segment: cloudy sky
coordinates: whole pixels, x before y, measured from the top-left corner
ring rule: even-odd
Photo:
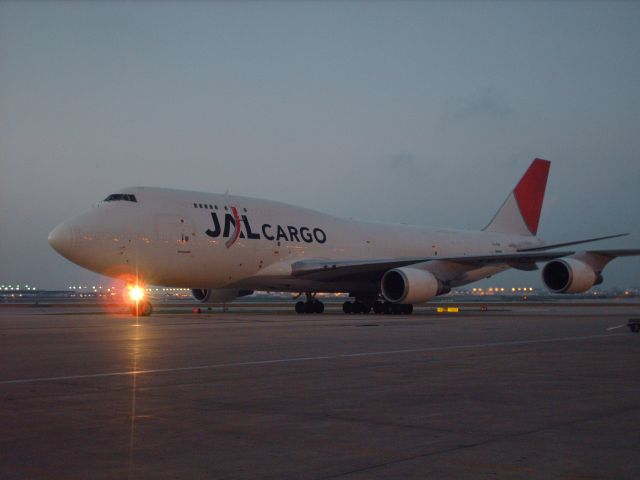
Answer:
[[[596,245],[640,248],[640,2],[255,2],[0,2],[0,282],[29,283],[48,289],[97,279],[63,259],[46,244],[47,233],[58,223],[85,210],[111,192],[128,185],[150,185],[233,193],[280,200],[351,218],[472,229],[484,227],[534,156],[553,161],[539,234],[551,242],[630,231],[630,237]],[[640,259],[618,260],[607,268],[605,285],[639,285]],[[490,285],[539,284],[538,274],[520,272],[489,280]]]

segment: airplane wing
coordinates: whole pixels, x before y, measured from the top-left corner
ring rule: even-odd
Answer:
[[[396,258],[372,260],[368,259],[340,260],[316,259],[298,261],[292,264],[292,276],[322,281],[330,281],[355,276],[381,277],[387,270],[432,261],[456,263],[474,268],[478,268],[486,265],[503,264],[518,266],[535,265],[536,262],[547,261],[573,254],[572,250],[564,252],[551,252],[529,253],[499,254],[472,256]]]
[[[588,254],[599,255],[611,258],[612,259],[617,257],[626,256],[633,256],[640,255],[640,249],[606,249],[602,250],[591,250],[584,253]]]
[[[469,270],[498,264],[507,265],[513,268],[524,270],[533,270],[537,269],[536,263],[548,261],[576,254],[576,251],[558,251],[556,252],[530,252],[480,255],[476,256],[426,257],[375,259],[377,260],[363,259],[343,260],[315,259],[303,260],[295,262],[291,265],[292,273],[294,277],[318,281],[330,281],[343,280],[355,277],[381,278],[384,273],[390,269],[431,262],[456,264]],[[583,254],[594,255],[606,258],[606,263],[616,257],[640,255],[640,249],[626,249],[622,250],[602,250],[583,252]]]
[[[629,235],[628,233],[618,234],[605,236],[579,240],[560,243],[543,245],[544,246],[518,249],[517,251],[521,252],[544,251],[556,248],[569,246],[598,241],[608,239],[617,238]]]

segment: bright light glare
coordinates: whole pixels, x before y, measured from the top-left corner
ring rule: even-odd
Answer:
[[[137,302],[143,299],[144,295],[144,291],[141,287],[137,286],[131,288],[129,293],[130,297],[132,300]]]

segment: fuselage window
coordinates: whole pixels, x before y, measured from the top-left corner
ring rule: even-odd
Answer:
[[[105,202],[118,201],[122,201],[137,202],[135,195],[131,194],[111,194],[104,200]]]
[[[201,204],[199,204],[199,208],[203,208],[203,205]]]
[[[193,204],[194,208],[198,208],[197,205],[197,203],[195,203]]]

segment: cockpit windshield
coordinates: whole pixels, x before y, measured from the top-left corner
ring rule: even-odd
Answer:
[[[104,199],[104,202],[118,201],[122,201],[137,202],[136,196],[132,194],[128,194],[119,193],[115,194],[112,194],[108,196],[108,197]]]

